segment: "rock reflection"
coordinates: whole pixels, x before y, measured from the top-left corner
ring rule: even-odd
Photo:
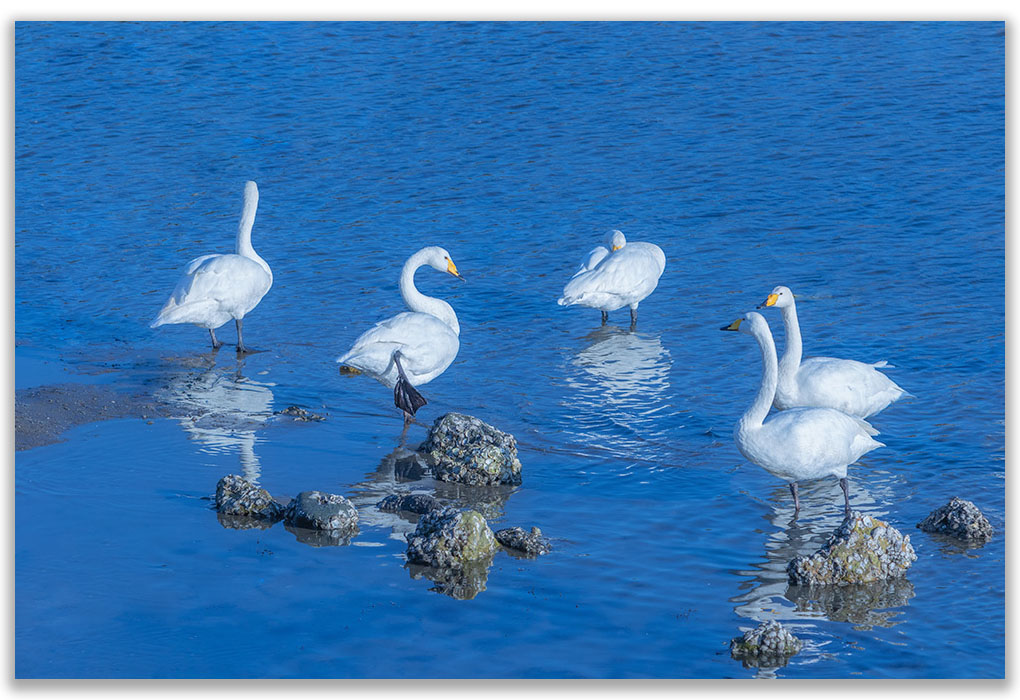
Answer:
[[[821,616],[833,622],[847,622],[854,625],[855,629],[866,630],[875,627],[891,627],[898,623],[893,619],[902,613],[894,608],[904,607],[915,594],[913,585],[905,578],[866,584],[839,586],[791,586],[786,593],[787,598],[795,604],[797,613],[812,616]]]
[[[189,436],[200,443],[202,450],[211,453],[238,452],[242,476],[257,485],[261,469],[255,450],[257,429],[261,428],[272,415],[273,392],[270,388],[272,384],[262,383],[243,376],[244,361],[240,358],[232,370],[215,366],[215,358],[211,358],[201,372],[183,371],[172,374],[165,387],[157,392],[157,398],[165,402]]]
[[[566,381],[571,391],[569,399],[572,410],[572,427],[585,445],[599,445],[618,455],[635,456],[635,450],[650,459],[661,458],[661,448],[668,443],[665,435],[660,435],[661,426],[676,423],[665,419],[662,413],[674,410],[670,400],[670,377],[671,359],[659,336],[621,329],[615,326],[604,326],[583,337],[583,348],[567,362]]]
[[[294,535],[297,541],[310,546],[317,547],[346,546],[359,534],[360,530],[318,530],[296,527],[284,523],[284,528],[289,532]]]
[[[493,555],[485,559],[469,563],[462,568],[451,569],[423,566],[409,563],[404,566],[413,580],[418,580],[424,577],[436,584],[430,590],[444,594],[459,600],[469,600],[486,590],[487,576],[493,560]]]
[[[402,444],[383,457],[375,471],[367,474],[365,480],[352,486],[350,500],[358,507],[362,524],[390,528],[392,538],[404,543],[406,536],[415,530],[418,515],[402,512],[384,512],[374,506],[388,495],[424,494],[433,496],[442,505],[448,505],[458,509],[470,509],[478,511],[487,520],[502,517],[507,500],[518,487],[502,486],[483,487],[437,481],[423,472],[428,466],[417,452]]]

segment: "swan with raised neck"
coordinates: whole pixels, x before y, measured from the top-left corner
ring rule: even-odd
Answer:
[[[428,265],[440,271],[452,274],[463,280],[447,251],[440,246],[427,246],[409,257],[403,266],[399,283],[401,295],[406,305],[411,311],[430,314],[441,320],[459,336],[460,327],[458,319],[452,306],[444,300],[426,295],[420,292],[415,285],[414,278],[416,271],[421,267]]]

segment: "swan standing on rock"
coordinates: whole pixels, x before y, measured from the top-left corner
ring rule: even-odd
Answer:
[[[872,364],[851,360],[823,357],[812,357],[802,361],[802,343],[794,296],[790,289],[784,286],[777,286],[758,308],[775,307],[781,310],[786,332],[786,348],[779,364],[775,406],[781,410],[805,406],[834,408],[855,417],[866,418],[879,412],[907,393],[876,368],[889,366],[885,360]]]
[[[647,297],[656,287],[665,267],[665,255],[660,247],[651,243],[640,242],[628,244],[622,232],[615,230],[608,234],[606,241],[610,248],[599,246],[589,252],[588,257],[564,288],[562,297],[557,301],[560,306],[579,305],[602,310],[602,325],[608,322],[608,313],[629,305],[632,326],[636,325],[636,312],[640,301]]]
[[[402,297],[409,310],[378,323],[359,337],[349,351],[337,359],[342,374],[367,374],[385,385],[394,389],[394,404],[404,412],[405,429],[418,409],[428,402],[414,387],[425,384],[443,373],[456,357],[459,349],[459,322],[453,309],[446,301],[421,294],[414,285],[414,275],[418,268],[426,265],[463,279],[445,248],[432,246],[423,248],[411,256],[404,264],[399,283]]]
[[[269,264],[254,251],[251,242],[251,233],[258,202],[258,190],[255,182],[249,181],[245,183],[244,203],[236,239],[236,253],[203,255],[189,262],[169,299],[150,325],[151,329],[166,324],[192,323],[209,330],[214,351],[223,344],[216,339],[214,330],[234,318],[236,325],[238,354],[247,352],[242,340],[242,322],[245,315],[255,308],[272,286],[273,276]]]
[[[846,474],[848,466],[872,450],[885,445],[872,438],[879,433],[867,422],[831,408],[796,408],[778,413],[766,422],[766,417],[773,402],[778,382],[777,356],[773,338],[765,318],[756,312],[750,312],[721,330],[747,332],[757,340],[762,354],[763,370],[761,385],[755,400],[737,424],[733,435],[738,448],[748,460],[789,483],[795,506],[795,513],[799,511],[797,481],[828,476],[836,476],[844,493],[846,514],[850,511]]]

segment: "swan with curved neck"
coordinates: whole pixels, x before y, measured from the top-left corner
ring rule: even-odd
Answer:
[[[846,513],[850,510],[846,475],[848,466],[859,460],[864,454],[884,445],[872,438],[879,433],[865,421],[830,408],[798,408],[781,412],[766,421],[778,384],[778,362],[773,337],[765,319],[759,313],[749,312],[721,330],[743,332],[753,336],[760,347],[763,366],[761,383],[755,399],[738,422],[734,432],[735,443],[745,458],[777,477],[788,482],[793,496],[796,513],[800,508],[797,483],[802,480],[833,476],[837,478],[844,494]]]
[[[590,251],[585,260],[566,285],[558,304],[562,306],[580,305],[602,310],[602,326],[608,322],[608,313],[626,306],[630,308],[632,329],[636,324],[637,309],[640,302],[654,291],[665,268],[665,254],[656,244],[641,242],[628,244],[625,235],[617,229],[606,235],[605,246],[598,246]]]
[[[774,307],[780,309],[786,332],[786,346],[778,368],[778,382],[774,406],[781,410],[803,406],[830,407],[860,418],[866,418],[879,412],[907,393],[877,369],[889,365],[884,361],[872,364],[839,358],[821,357],[802,358],[802,340],[794,296],[788,287],[778,285],[759,307]]]
[[[406,428],[418,409],[428,402],[414,387],[425,384],[443,373],[455,358],[459,350],[459,321],[451,305],[445,301],[421,293],[414,284],[414,274],[420,268],[426,265],[464,280],[445,248],[430,246],[420,250],[408,258],[402,268],[399,285],[402,298],[410,310],[381,321],[360,336],[347,353],[338,358],[341,375],[366,374],[394,390],[394,404],[403,412]]]
[[[272,286],[273,274],[267,262],[256,253],[250,240],[259,198],[256,182],[248,181],[245,185],[243,209],[237,231],[234,254],[214,254],[201,256],[189,262],[170,297],[156,317],[149,325],[153,328],[167,324],[191,323],[209,330],[214,351],[223,344],[216,339],[214,331],[231,319],[235,320],[238,338],[237,351],[242,354],[248,351],[243,344],[242,329],[244,316],[256,307]]]

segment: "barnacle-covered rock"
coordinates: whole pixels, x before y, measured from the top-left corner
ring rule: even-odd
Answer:
[[[503,546],[525,554],[532,557],[545,554],[551,551],[551,544],[548,539],[543,537],[540,528],[532,527],[530,533],[519,527],[513,527],[495,531],[495,538]]]
[[[745,666],[776,667],[787,665],[790,657],[801,651],[802,642],[778,622],[770,619],[754,629],[746,631],[743,636],[732,639],[730,643],[731,656],[743,662]]]
[[[909,536],[905,536],[889,524],[856,511],[851,511],[840,525],[830,536],[825,546],[812,555],[795,557],[787,566],[790,585],[809,585],[856,584],[901,577],[917,557],[910,543]]]
[[[463,568],[470,562],[485,559],[495,552],[499,545],[484,518],[473,510],[459,511],[447,506],[424,514],[420,519],[414,533],[408,537],[407,557],[409,562],[439,568]]]
[[[954,496],[949,503],[935,510],[916,526],[922,531],[953,536],[965,540],[984,540],[992,536],[994,530],[989,521],[972,502]]]
[[[337,531],[343,533],[350,533],[356,530],[359,517],[356,507],[343,496],[316,491],[306,491],[298,494],[288,505],[284,514],[285,524],[294,527],[322,531]]]
[[[220,479],[217,485],[215,501],[217,512],[224,516],[235,516],[276,522],[282,517],[283,507],[273,499],[267,490],[258,487],[242,477],[235,475],[229,475]]]
[[[522,483],[521,468],[514,437],[495,428],[474,417],[456,413],[447,413],[436,420],[420,449],[428,458],[435,478],[442,481],[457,482],[473,485],[509,484],[516,485]]]
[[[377,505],[380,510],[388,512],[395,512],[404,511],[419,514],[423,514],[441,507],[440,503],[432,496],[425,494],[412,494],[402,495],[392,494],[381,500]]]

